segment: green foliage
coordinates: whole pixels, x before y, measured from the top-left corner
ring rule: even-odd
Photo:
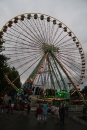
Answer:
[[[4,41],[3,39],[1,40],[0,41],[0,52],[4,51],[5,49],[3,45]]]
[[[7,66],[7,63],[6,63],[8,59],[7,57],[2,54],[0,56],[0,69],[2,69]]]
[[[4,74],[8,73],[6,74],[8,74],[8,79],[9,77],[10,81],[14,81],[15,86],[19,88],[21,87],[20,77],[18,71],[13,67],[14,68],[8,67],[7,62],[7,61],[10,59],[5,56],[6,55],[0,54],[0,93],[5,93],[5,92],[9,94],[10,96],[14,96],[15,92],[16,92],[14,88],[12,88],[12,87],[6,80],[4,76]],[[4,49],[3,50],[4,47],[3,46],[4,40],[3,40],[1,41],[0,42],[0,51],[1,53]],[[14,79],[18,78],[17,79],[17,80]]]
[[[85,86],[83,90],[82,88],[82,94],[87,96],[87,86]]]

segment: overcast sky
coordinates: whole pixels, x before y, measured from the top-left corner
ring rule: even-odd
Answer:
[[[0,0],[0,31],[1,29],[5,23],[6,23],[11,19],[16,16],[20,14],[29,13],[41,13],[49,15],[59,20],[67,26],[72,30],[79,40],[83,48],[84,52],[87,58],[87,0]],[[84,85],[87,85],[87,78],[85,78],[84,83]],[[86,70],[86,74],[87,76],[87,72]]]

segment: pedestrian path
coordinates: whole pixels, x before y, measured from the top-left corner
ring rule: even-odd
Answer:
[[[62,124],[59,119],[57,125],[56,123],[57,119],[52,117],[49,117],[47,120],[47,124],[43,124],[43,122],[41,122],[40,126],[37,122],[37,120],[35,116],[35,112],[33,111],[31,111],[30,116],[30,118],[28,118],[25,116],[20,115],[20,112],[19,111],[15,111],[14,114],[11,114],[8,119],[7,117],[6,119],[7,115],[8,114],[4,113],[2,118],[0,120],[0,130],[30,130],[28,129],[33,130],[58,130],[56,129],[61,130],[87,130],[87,126],[80,123],[74,120],[69,117],[67,117],[65,118],[65,122],[66,123]]]

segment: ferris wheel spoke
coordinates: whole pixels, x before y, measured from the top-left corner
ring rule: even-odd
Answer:
[[[54,30],[55,25],[53,23],[51,28],[50,26],[50,44],[54,43],[53,42],[53,38],[54,34],[53,36]]]
[[[41,40],[40,41],[43,42],[43,38],[39,29],[38,24],[36,23],[37,19],[35,20],[32,18],[32,21],[34,22],[35,29],[34,30],[35,30],[35,32],[39,32],[37,33]],[[37,29],[35,30],[35,29]],[[37,31],[36,31],[37,30]],[[38,33],[39,33],[39,34]]]
[[[75,71],[73,71],[73,69],[71,69],[71,66],[69,66],[70,65],[65,62],[66,61],[61,59],[61,62],[66,70],[67,70],[67,72],[71,75],[71,71],[73,71],[75,73],[76,70]],[[82,72],[80,71],[79,75]],[[76,75],[77,75],[77,72]],[[70,70],[72,70],[70,71]]]
[[[39,43],[41,43],[41,39],[36,30],[33,26],[32,23],[32,21],[28,21],[27,19],[29,26],[30,24],[31,28],[30,30],[29,28],[30,32],[32,32],[35,37],[36,37]],[[33,30],[34,31],[32,31],[32,30]],[[33,33],[33,32],[34,32],[35,33]]]
[[[49,22],[49,44],[52,45],[52,39],[54,31],[54,24],[51,25],[51,22]],[[51,26],[52,26],[52,27],[51,28]]]
[[[29,43],[29,40],[32,41],[32,43],[36,43],[38,45],[38,41],[35,39],[35,36],[33,37],[30,35],[31,33],[28,33],[26,30],[23,29],[23,27],[21,27],[17,24],[18,27],[19,27],[19,30],[21,29],[22,31],[21,35],[23,35],[24,36],[24,39],[23,38],[20,38],[21,40],[26,41],[26,38],[27,38],[27,41]],[[23,33],[23,32],[26,32],[26,34]],[[26,34],[28,34],[26,35]]]
[[[18,62],[21,61],[21,56],[22,57],[27,56],[25,55],[21,54],[23,55],[17,55],[19,56],[15,55],[8,55],[9,58],[13,58],[12,62],[14,60],[15,61],[14,57],[15,59],[16,57],[16,61],[19,57],[20,59]],[[33,55],[38,57],[38,56],[43,54],[41,53],[35,54],[34,52],[34,55],[33,53],[31,57],[31,55],[28,55],[28,57],[29,59],[33,57],[34,56]],[[8,63],[9,63],[9,62],[8,61]]]
[[[57,36],[59,29],[59,28],[58,26],[54,34],[52,40],[52,44],[54,41],[56,36]]]
[[[61,47],[62,44],[65,45],[63,44],[67,45],[65,44],[71,40],[73,39],[71,38],[57,45]]]
[[[44,26],[45,30],[44,28],[45,39],[45,43],[47,43],[47,32],[46,23],[44,19]]]
[[[69,49],[64,50],[63,48],[63,52],[62,49],[60,52],[59,50],[59,55],[63,56],[64,55],[68,57],[76,58],[75,59],[77,60],[81,60],[80,55],[80,53],[78,56],[78,52],[68,51]],[[58,57],[58,54],[57,55]],[[70,53],[70,56],[69,55]],[[75,57],[75,55],[76,55],[76,56]]]
[[[79,68],[82,64],[81,65],[81,60],[76,59],[73,57],[68,57],[68,56],[64,54],[65,55],[62,55],[64,60],[66,61],[69,60],[72,64],[72,61],[74,63],[75,61],[75,63],[78,67]],[[60,58],[58,59],[61,59],[61,55]],[[66,60],[66,59],[67,59],[67,60]]]
[[[39,59],[35,62],[25,70],[22,72],[24,73],[22,73],[13,81],[11,82],[13,83],[22,75],[30,68],[36,63]],[[40,58],[41,58],[41,57],[40,56]]]
[[[24,52],[20,51],[22,52],[17,53],[19,52],[15,53],[10,53],[6,55],[10,55],[8,56],[16,54],[17,55],[21,54],[26,55],[30,53],[32,52],[31,51],[29,52],[30,51]],[[36,52],[38,51],[34,51],[31,53],[35,52]],[[12,50],[12,52],[13,52],[13,51]]]
[[[28,61],[17,67],[16,68],[18,69],[26,65],[30,62],[32,61],[32,62],[37,59],[37,57],[33,57],[33,58],[28,60]]]
[[[64,61],[68,64],[73,67],[75,67],[75,69],[81,71],[81,70],[82,69],[75,65],[77,64],[73,64],[73,62],[70,62],[70,59],[69,61],[64,59],[64,58],[61,59]]]
[[[31,35],[32,33],[27,32],[26,30],[22,29],[22,26],[21,29],[23,30],[22,34],[24,37],[24,39],[21,39],[26,41],[25,37],[26,38],[28,39],[27,43],[28,41],[29,43],[29,39],[33,44],[33,45],[36,44],[34,45],[38,45],[39,41],[38,43],[38,40]],[[27,37],[23,32],[25,31],[27,35]],[[20,27],[20,26],[19,25],[19,27]]]
[[[72,46],[75,48],[73,49],[77,49],[74,42],[70,42],[65,45],[60,45],[59,47],[60,49],[68,47],[68,48]]]
[[[13,29],[15,32],[17,32],[18,34],[21,35],[28,39],[28,36],[24,35],[22,32],[19,31],[20,30],[20,28],[17,29],[16,27],[17,25],[15,27],[13,26],[11,29]],[[16,34],[12,32],[11,33],[13,33],[16,36]],[[18,27],[19,27],[19,26]]]
[[[44,38],[44,43],[47,43],[47,34],[46,29],[46,25],[45,21],[42,21],[43,31],[44,29],[44,34],[45,40]]]
[[[30,68],[38,61],[42,58],[40,56],[34,63],[30,65],[27,69],[23,71],[24,72],[19,75],[21,76],[22,75]]]
[[[78,68],[82,65],[81,63],[81,59],[78,59],[77,57],[77,59],[73,57],[68,57],[67,55],[63,54],[57,57],[60,59],[62,59],[62,56],[65,61],[69,60],[71,63],[72,65],[72,61],[74,65],[75,64],[79,67]],[[74,63],[74,62],[75,62],[76,63]]]
[[[57,40],[58,40],[61,35],[62,35],[63,31],[61,31],[61,32],[58,36],[53,43],[55,45]]]
[[[41,33],[41,34],[43,38],[42,37],[44,43],[45,41],[45,37],[42,25],[40,21],[42,20],[38,19],[38,24],[40,25]]]
[[[6,48],[5,51],[10,52],[9,55],[12,54],[14,53],[12,52],[17,52],[18,51],[20,52],[16,54],[20,54],[24,53],[25,54],[31,54],[35,52],[41,52],[38,48],[37,50],[33,49],[32,48],[32,53],[31,50],[27,49],[29,48],[22,49],[24,48],[20,48],[14,47],[15,48],[11,47],[13,48],[10,47],[8,48]],[[22,53],[21,53],[21,52],[22,52]]]
[[[47,42],[49,45],[49,22],[48,21],[46,26],[47,28]]]
[[[59,48],[59,53],[64,52],[65,54],[66,51],[71,54],[75,54],[73,53],[80,55],[78,52],[80,51],[74,47],[66,47],[64,48]]]
[[[37,24],[40,35],[41,35],[42,43],[44,42],[44,35],[43,30],[39,19],[38,17],[37,22],[39,24]]]
[[[65,48],[59,48],[59,53],[63,51],[64,52],[69,51],[67,52],[72,54],[73,52],[73,55],[75,51],[77,54],[78,50],[74,47],[70,48],[72,47],[66,47],[65,45]]]
[[[40,42],[42,41],[38,39],[37,39],[36,35],[33,33],[31,29],[29,29],[28,26],[26,26],[26,25],[23,21],[22,23],[27,27],[25,28],[28,28],[28,30],[31,32],[26,31],[28,35],[30,35],[32,39],[35,39],[33,40],[37,41],[36,43],[38,44],[38,40]],[[33,36],[31,35],[30,34],[30,33],[34,35]]]
[[[36,37],[34,35],[34,37],[29,34],[31,33],[29,33],[24,29],[22,29],[24,28],[19,26],[21,25],[18,25],[22,30],[26,32],[26,34],[31,36],[31,38],[35,39],[36,42]],[[21,23],[25,25],[23,22]],[[30,30],[29,29],[29,31],[30,31]]]
[[[9,52],[13,51],[11,52],[19,50],[17,51],[22,52],[24,53],[25,52],[26,54],[26,51],[30,52],[28,50],[31,48],[18,48],[17,46],[15,47],[6,47],[6,50],[4,51],[11,51]],[[35,51],[37,50],[33,49],[31,50],[35,50]],[[37,49],[38,51],[40,50],[38,49]]]
[[[59,42],[60,43],[63,39],[67,37],[68,34],[65,35],[65,36],[55,43],[55,46],[57,43],[57,46]]]
[[[13,43],[13,47],[17,48],[21,47],[24,48],[25,50],[26,46],[24,46],[28,44],[25,44],[23,41],[22,43],[13,41],[14,40],[6,40],[9,42],[4,43],[10,46],[9,47],[12,45],[10,44]],[[28,50],[33,48],[34,50],[37,50],[35,49],[34,48],[36,46],[28,45],[28,48],[27,48]],[[37,45],[37,47],[36,47],[38,51],[40,46],[38,47]],[[11,42],[12,43],[10,43],[10,42]],[[18,43],[18,44],[17,45],[17,43]],[[22,45],[23,46],[21,46],[21,45]]]
[[[44,27],[43,23],[39,18],[38,21],[40,25],[42,31],[43,39],[44,44],[45,42],[45,38]],[[42,22],[42,23],[41,24],[41,22]]]
[[[14,44],[13,45],[15,48],[16,46],[19,47],[25,48],[27,46],[29,50],[30,49],[33,47],[34,49],[35,46],[31,44],[33,43],[29,41],[28,44],[24,43],[26,42],[21,42],[13,40],[9,40],[11,39],[5,41],[9,41],[4,44],[11,45],[10,42]],[[37,49],[40,49],[38,48],[42,46],[36,46]]]
[[[59,59],[64,59],[64,61],[70,61],[71,64],[72,64],[72,61],[73,63],[78,66],[78,69],[82,64],[81,64],[81,60],[78,59],[75,59],[74,57],[68,57],[68,55],[65,55],[65,54],[61,56],[57,55],[59,56]],[[75,61],[73,62],[73,61]],[[75,62],[75,63],[74,63]],[[78,65],[79,65],[79,66]]]
[[[7,63],[9,64],[13,64],[17,62],[19,62],[23,60],[23,61],[29,58],[33,58],[31,57],[36,56],[36,54],[31,54],[33,55],[24,56],[23,54],[21,59],[21,56],[19,59],[17,56],[16,60],[12,60],[9,62]],[[39,53],[37,53],[37,56],[41,54]]]
[[[70,65],[69,67],[69,63],[68,65],[65,61],[62,60],[62,62],[65,66],[65,67],[71,76],[73,72],[77,75],[79,76],[76,70],[75,71],[72,67],[72,70]],[[70,72],[70,70],[71,70],[71,71]],[[72,72],[72,73],[71,74],[71,72]]]
[[[22,42],[22,43],[19,44],[30,46],[24,42],[30,43],[30,42],[24,39],[19,37],[18,35],[17,37],[15,36],[11,38],[13,40],[13,41],[17,40],[18,38],[23,41]],[[11,34],[7,33],[7,36],[3,36],[5,37],[3,38],[7,37],[7,38],[11,39],[10,38],[9,36],[8,38],[8,34],[9,35]],[[16,43],[20,43],[16,41],[16,42],[13,43],[15,44]],[[33,40],[32,43],[34,42]],[[13,36],[12,34],[11,36]],[[15,40],[15,38],[16,38],[16,39]],[[9,41],[10,41],[10,40],[9,40]]]

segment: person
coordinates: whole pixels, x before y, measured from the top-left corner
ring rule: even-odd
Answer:
[[[45,102],[42,107],[42,115],[43,123],[47,124],[46,123],[47,117],[47,112],[48,108],[47,110],[47,104]]]
[[[59,106],[55,107],[55,117],[58,118],[59,118],[59,107],[57,107]]]
[[[23,115],[26,116],[27,114],[28,107],[28,103],[26,102],[24,102],[24,110]]]
[[[39,103],[39,107],[38,105],[36,112],[37,110],[37,118],[39,125],[41,123],[41,119],[42,111],[42,107]]]
[[[24,103],[21,103],[20,106],[20,114],[23,115],[24,115]]]
[[[28,103],[27,108],[27,115],[29,119],[31,117],[29,116],[31,107],[30,108],[30,103]]]
[[[53,104],[51,107],[51,113],[54,118],[55,110],[55,106]]]
[[[66,116],[68,116],[68,112],[69,108],[67,104],[65,107],[66,112]]]
[[[65,115],[65,110],[64,103],[60,109],[60,114],[61,122],[64,123]]]
[[[11,103],[9,101],[7,109],[7,119],[9,117],[11,109]]]
[[[0,118],[2,118],[2,116],[4,109],[4,103],[2,101],[2,104],[0,106],[0,114],[1,112]]]
[[[14,103],[11,103],[11,114],[13,114],[14,108]]]
[[[57,107],[59,106],[55,107],[55,116],[57,121],[55,122],[58,123],[59,117],[59,107]]]

